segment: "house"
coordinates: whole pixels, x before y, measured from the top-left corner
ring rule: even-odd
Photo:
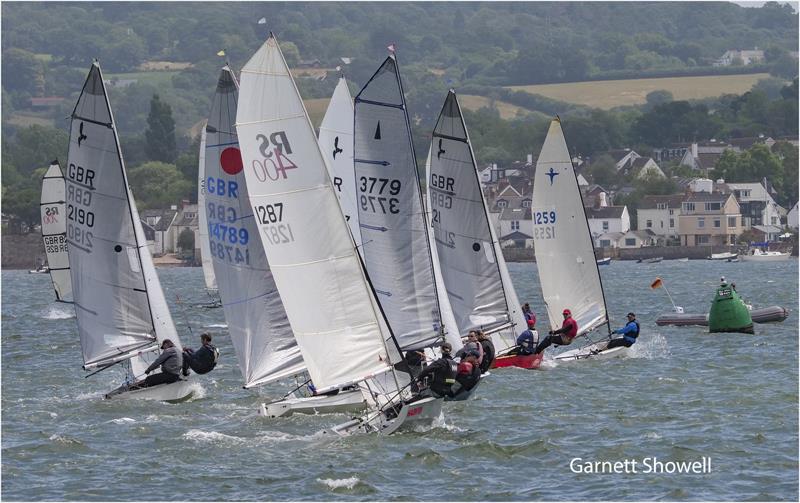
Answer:
[[[507,248],[511,247],[520,248],[532,248],[533,237],[531,236],[519,231],[515,231],[511,233],[500,237],[499,240],[502,248]]]
[[[610,150],[601,154],[610,156],[613,160],[617,171],[622,170],[628,163],[633,161],[641,156],[634,151],[628,148],[624,149],[618,149]]]
[[[691,145],[691,143],[674,143],[669,146],[655,149],[653,150],[652,157],[658,162],[668,162],[674,160],[678,160],[682,159]]]
[[[608,206],[611,200],[609,192],[605,190],[601,185],[593,184],[585,187],[583,194],[583,205],[592,207],[599,206]]]
[[[622,172],[626,175],[633,173],[637,179],[643,179],[649,177],[655,177],[666,178],[666,176],[656,162],[650,157],[639,157],[629,162],[626,166],[622,168]]]
[[[594,207],[584,207],[588,221],[590,232],[594,239],[601,235],[613,232],[627,233],[630,229],[630,220],[627,206],[598,206]]]
[[[712,140],[705,143],[692,143],[681,159],[680,164],[688,166],[693,169],[699,171],[703,171],[707,175],[709,170],[713,169],[724,151],[731,150],[739,152],[739,148],[723,142],[719,142]]]
[[[758,225],[764,225],[781,226],[782,209],[774,200],[773,195],[777,195],[770,183],[765,179],[760,183],[732,183],[718,184],[720,191],[724,193],[733,193],[740,205],[740,211],[743,217],[743,225],[745,229]]]
[[[744,231],[738,202],[732,194],[694,192],[687,195],[682,202],[681,212],[678,218],[678,232],[682,246],[735,245],[738,236]]]
[[[648,230],[652,232],[657,236],[665,238],[678,238],[678,217],[681,212],[682,201],[686,197],[681,194],[678,195],[647,195],[642,198],[637,213],[637,228],[641,230]]]
[[[529,237],[524,244],[525,247],[532,247],[532,238],[529,236],[533,236],[533,222],[530,207],[526,208],[519,207],[515,208],[506,208],[500,213],[499,220],[499,236],[508,236],[515,232],[521,232]]]
[[[177,215],[177,206],[173,205],[170,209],[166,210],[160,209],[154,209],[142,210],[139,214],[147,235],[147,228],[153,229],[152,245],[151,250],[153,255],[158,256],[175,252],[173,235],[174,231],[172,227]],[[146,240],[151,241],[150,236]]]
[[[779,236],[784,232],[779,226],[765,225],[754,225],[751,230],[755,238],[755,242],[775,242],[779,241]]]
[[[735,64],[748,65],[757,63],[764,60],[764,51],[756,48],[752,50],[728,50],[711,65],[714,66],[729,66]]]
[[[595,238],[595,246],[605,248],[619,248],[623,249],[630,248],[639,248],[649,246],[655,246],[657,243],[657,237],[651,230],[629,230],[626,232],[616,232],[603,234]]]
[[[172,250],[179,251],[178,242],[180,234],[187,228],[194,233],[194,256],[199,258],[199,246],[200,240],[199,231],[198,204],[190,204],[184,199],[178,211],[172,226],[172,232],[170,236],[172,240]]]
[[[798,214],[798,203],[796,203],[787,214],[787,225],[789,228],[797,230],[800,226]]]
[[[770,148],[777,142],[770,137],[766,137],[762,134],[757,137],[751,137],[733,138],[728,140],[728,143],[741,151],[748,150],[757,144],[763,144]]]

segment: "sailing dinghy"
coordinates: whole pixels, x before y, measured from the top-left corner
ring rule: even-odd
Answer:
[[[249,200],[237,134],[234,126],[238,99],[238,83],[232,70],[226,65],[221,70],[206,127],[202,167],[206,192],[205,202],[200,212],[208,221],[207,246],[230,334],[244,382],[244,388],[252,388],[305,374],[305,366],[272,276],[258,233],[258,229]],[[365,400],[359,392],[347,397],[350,401],[325,397],[300,398],[291,392],[286,398],[260,405],[262,415],[274,417],[300,412],[308,413],[365,409]]]
[[[67,249],[66,220],[66,193],[65,182],[62,170],[58,161],[54,160],[49,167],[42,180],[42,190],[40,203],[41,221],[41,229],[49,271],[57,302],[71,303],[72,289],[69,266],[69,258]]]
[[[495,367],[512,366],[536,368],[542,357],[528,358],[505,354],[516,345],[516,334],[527,328],[515,290],[509,276],[503,255],[488,216],[488,211],[478,178],[476,161],[456,93],[450,89],[434,129],[427,164],[428,196],[431,226],[435,237],[435,249],[439,267],[448,300],[455,317],[455,322],[464,336],[471,330],[482,330],[491,336],[498,355]]]
[[[589,228],[577,179],[561,126],[560,120],[556,118],[551,123],[535,169],[532,199],[533,203],[532,216],[534,227],[534,245],[541,288],[552,330],[559,329],[563,309],[570,309],[579,327],[578,336],[587,335],[602,326],[607,327],[602,341],[590,343],[582,347],[557,354],[554,360],[563,361],[616,357],[625,353],[628,348],[620,347],[604,350],[611,337],[611,332],[603,289]]]
[[[71,116],[69,158],[66,174],[66,205],[68,251],[74,300],[85,370],[102,371],[119,363],[126,370],[126,382],[106,397],[176,401],[189,398],[194,391],[187,379],[146,388],[133,389],[131,385],[144,376],[144,371],[159,355],[162,342],[169,338],[180,352],[180,342],[155,270],[135,204],[129,187],[116,129],[99,65],[96,61],[92,66]]]
[[[260,239],[291,327],[312,381],[319,394],[355,385],[367,400],[368,410],[363,416],[329,430],[341,435],[364,432],[392,433],[401,427],[430,423],[441,414],[441,400],[415,397],[409,390],[410,378],[393,367],[401,361],[400,349],[370,285],[338,201],[327,167],[302,100],[273,34],[268,39],[242,69],[236,124],[243,160],[246,184]]]

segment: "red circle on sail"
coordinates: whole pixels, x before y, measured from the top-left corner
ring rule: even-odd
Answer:
[[[220,157],[220,163],[224,172],[230,175],[235,175],[242,171],[243,167],[243,163],[239,149],[234,147],[228,147],[221,152]]]

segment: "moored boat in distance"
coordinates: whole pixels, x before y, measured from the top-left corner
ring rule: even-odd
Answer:
[[[662,261],[663,261],[663,257],[651,257],[649,258],[639,259],[638,258],[637,263],[658,263]]]
[[[607,258],[597,259],[596,261],[598,266],[599,265],[608,265],[611,263],[612,259],[611,257],[605,257]]]
[[[774,251],[765,251],[755,247],[750,254],[739,255],[739,259],[743,261],[754,262],[770,262],[785,261],[790,260],[791,254],[789,253]]]
[[[738,253],[726,252],[721,253],[713,253],[707,258],[710,260],[731,261],[738,258]]]

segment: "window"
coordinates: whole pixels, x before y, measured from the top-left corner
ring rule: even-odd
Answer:
[[[610,247],[611,243],[611,241],[607,239],[604,239],[600,240],[600,247],[606,248],[604,247]]]
[[[648,228],[652,228],[652,220],[647,220],[646,223],[646,227]]]
[[[696,244],[700,245],[703,244],[709,244],[709,236],[707,235],[697,235],[696,237],[695,235],[695,240]]]
[[[625,241],[625,245],[631,247],[636,246],[636,239],[634,238],[626,238]]]
[[[737,225],[737,217],[733,216],[732,217],[728,217],[728,227],[736,227]]]
[[[609,222],[607,221],[603,221],[602,223],[602,227],[603,231],[608,231],[609,229]]]
[[[671,217],[674,213],[674,210],[672,209],[669,210],[669,214]]]
[[[705,218],[703,217],[698,217],[697,227],[700,228],[704,228],[705,226]]]
[[[693,211],[695,210],[695,206],[694,203],[683,203],[683,207],[684,211]]]
[[[503,199],[499,199],[498,201],[497,199],[497,207],[503,209],[507,207],[507,201]]]
[[[522,207],[526,208],[530,208],[532,204],[530,199],[524,199],[522,202]]]
[[[511,228],[514,232],[515,231],[519,230],[520,226],[520,222],[518,221],[511,221]]]
[[[674,228],[675,226],[674,220],[675,219],[671,218],[669,220],[669,226],[670,228]]]
[[[705,203],[705,210],[708,211],[719,211],[721,208],[721,203],[717,202],[709,202]]]
[[[721,226],[721,219],[717,219],[719,218],[715,219],[714,219],[713,223],[713,227],[716,228],[720,228]]]
[[[667,204],[665,203],[657,203],[657,209],[662,210],[667,209]]]

